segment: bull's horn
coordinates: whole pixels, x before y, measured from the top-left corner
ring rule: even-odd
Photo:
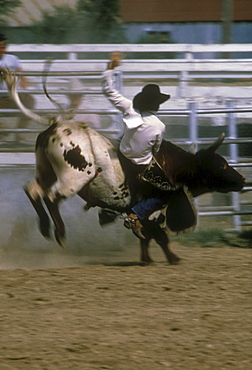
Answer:
[[[5,68],[0,70],[1,76],[2,79],[5,80],[7,86],[11,97],[17,105],[24,115],[40,123],[45,125],[49,125],[50,124],[50,120],[41,117],[24,106],[20,99],[19,95],[17,91],[17,79],[15,75],[7,68]]]
[[[196,150],[197,152],[196,147],[196,143],[192,142],[194,143],[191,143],[188,149],[188,152],[192,154],[196,154]]]
[[[225,137],[225,133],[221,133],[218,139],[206,149],[209,152],[213,152],[211,153],[215,152],[222,143]]]

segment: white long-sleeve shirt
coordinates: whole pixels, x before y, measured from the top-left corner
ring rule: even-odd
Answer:
[[[110,102],[119,110],[123,113],[123,120],[125,124],[125,129],[123,137],[120,144],[120,150],[123,155],[134,163],[146,165],[150,163],[154,153],[159,150],[165,131],[165,125],[161,122],[153,111],[143,112],[140,115],[140,112],[134,109],[132,101],[124,97],[115,89],[113,76],[114,76],[113,70],[106,70],[102,76],[102,84],[103,92]]]

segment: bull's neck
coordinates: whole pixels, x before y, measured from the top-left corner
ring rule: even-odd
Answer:
[[[202,179],[202,175],[201,177],[198,170],[197,172],[197,164],[195,160],[195,155],[191,154],[187,156],[186,161],[184,158],[183,165],[177,165],[174,169],[174,181],[177,183],[181,183],[187,186],[190,191],[192,192],[193,196],[198,196],[207,192],[207,188],[205,188]]]

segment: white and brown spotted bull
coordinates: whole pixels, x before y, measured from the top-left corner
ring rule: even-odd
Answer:
[[[36,178],[25,186],[25,190],[39,217],[40,230],[43,236],[50,237],[50,220],[47,209],[52,219],[55,227],[55,237],[58,243],[63,246],[65,238],[65,227],[59,211],[59,205],[61,201],[77,194],[88,203],[85,208],[96,207],[112,210],[118,213],[129,212],[131,205],[131,197],[116,150],[110,141],[82,122],[60,118],[50,122],[44,118],[42,119],[24,107],[18,98],[13,77],[4,70],[6,80],[11,94],[22,111],[34,119],[51,125],[39,135],[36,142]],[[201,150],[194,154],[190,153],[167,141],[163,141],[159,151],[155,157],[173,184],[179,184],[180,188],[176,191],[171,192],[166,212],[166,224],[170,230],[177,232],[188,229],[195,224],[195,218],[192,206],[181,198],[181,189],[187,189],[190,196],[195,197],[208,192],[221,192],[240,191],[245,184],[244,178],[228,164],[226,160],[215,152],[224,139],[223,133],[215,142],[206,149]],[[147,264],[152,262],[148,252],[149,243],[152,238],[161,246],[168,260],[173,265],[180,260],[169,248],[169,239],[166,232],[157,220],[148,220],[143,222],[145,239],[141,241],[141,261]],[[146,182],[146,187],[150,186]]]

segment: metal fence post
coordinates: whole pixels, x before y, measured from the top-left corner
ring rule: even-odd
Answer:
[[[70,52],[69,54],[68,52],[68,59],[71,60],[77,60],[78,59],[77,55],[78,54],[74,52]]]
[[[197,150],[197,143],[196,143],[198,139],[198,134],[197,115],[196,106],[195,102],[190,102],[189,105],[189,111],[190,109],[189,118],[189,137],[190,141],[194,142]]]
[[[234,112],[230,112],[227,114],[228,122],[228,128],[229,138],[232,139],[237,139],[236,117]],[[230,161],[234,163],[238,163],[238,157],[237,144],[230,144]],[[240,196],[238,192],[232,192],[231,196],[232,198],[232,205],[235,211],[239,211],[240,209]],[[241,218],[239,215],[235,215],[234,214],[233,219],[234,226],[236,230],[241,230]],[[234,102],[232,101],[227,101],[227,108],[234,110]]]
[[[122,94],[123,94],[123,72],[119,70],[117,70],[114,75],[115,81],[114,80],[115,85],[115,89]],[[121,139],[122,135],[123,137],[124,130],[122,117],[122,113],[118,110],[118,112],[116,116],[117,125],[117,129],[118,133],[116,137],[117,139]]]
[[[193,59],[193,55],[192,53],[187,51],[185,54],[185,58],[187,61],[186,66],[188,67],[187,70],[182,70],[179,75],[179,82],[178,91],[178,95],[180,98],[184,98],[188,96],[188,84],[190,80],[190,75],[189,71],[191,70],[190,65],[190,64]]]
[[[181,71],[179,75],[179,81],[178,92],[178,96],[181,98],[185,98],[188,94],[187,95],[188,86],[189,76],[189,72],[187,71]]]
[[[198,150],[198,146],[197,142],[198,138],[198,127],[197,116],[196,103],[194,102],[190,102],[189,105],[189,112],[190,110],[189,117],[189,140],[193,143],[195,144],[195,148],[196,152]],[[198,208],[198,200],[197,197],[194,201],[197,208]],[[198,215],[197,227],[195,228],[198,228],[200,223],[200,218]]]
[[[230,112],[228,114],[228,131],[230,139],[237,139],[237,138],[236,119],[235,114],[236,113]],[[237,144],[230,144],[230,160],[235,163],[236,163],[238,159],[237,148]],[[232,101],[227,101],[227,108],[231,110],[234,110],[234,102]]]
[[[122,95],[123,93],[123,72],[118,70],[114,72],[115,80],[115,86],[116,90],[120,92]]]

